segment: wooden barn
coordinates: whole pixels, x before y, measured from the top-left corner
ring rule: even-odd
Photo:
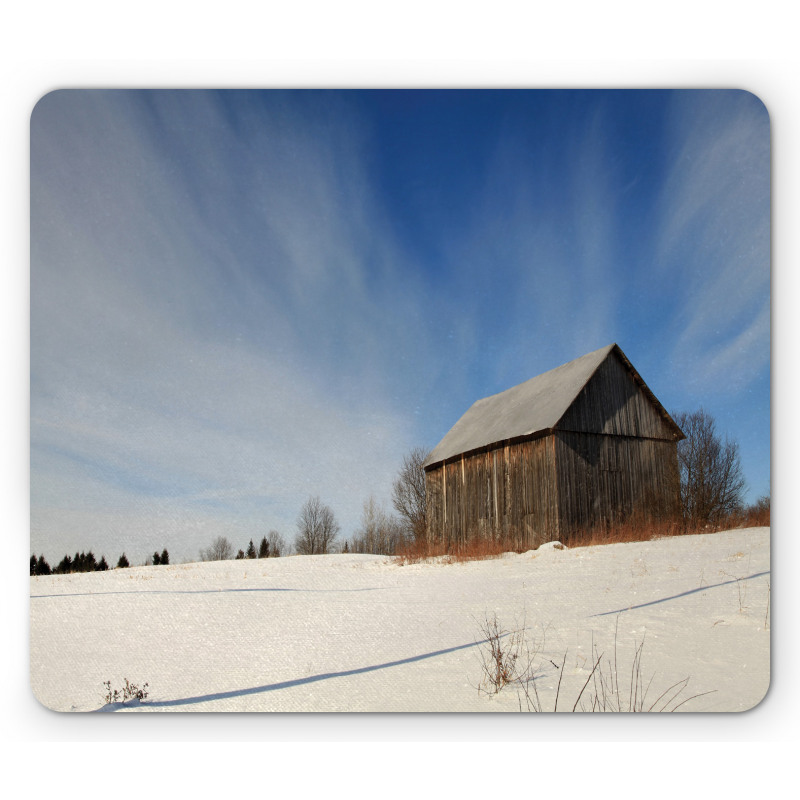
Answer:
[[[456,547],[478,537],[501,540],[518,549],[531,549],[553,539],[569,540],[572,536],[625,519],[635,511],[654,518],[673,513],[678,500],[677,443],[684,435],[616,343],[579,358],[503,392],[475,402],[433,450],[425,463],[428,543]]]

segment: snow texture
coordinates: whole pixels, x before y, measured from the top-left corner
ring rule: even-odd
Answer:
[[[519,711],[519,697],[512,686],[490,696],[476,690],[481,678],[482,624],[495,615],[506,630],[524,626],[528,642],[540,648],[538,691],[545,709],[553,707],[560,663],[566,657],[558,710],[569,710],[592,669],[593,653],[616,653],[621,683],[642,641],[642,675],[653,699],[675,682],[690,678],[685,696],[710,692],[682,706],[680,711],[743,711],[760,703],[770,682],[770,583],[769,528],[757,528],[636,543],[565,549],[553,546],[480,562],[401,564],[391,558],[366,555],[325,555],[132,568],[99,573],[30,578],[30,674],[33,693],[45,707],[60,711]],[[150,692],[143,701],[105,704],[105,680],[120,688],[126,679]]]

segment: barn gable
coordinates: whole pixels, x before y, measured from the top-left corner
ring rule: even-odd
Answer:
[[[676,441],[684,438],[683,434],[618,346],[611,344],[607,354],[571,403],[563,415],[553,427],[558,430],[658,439]]]

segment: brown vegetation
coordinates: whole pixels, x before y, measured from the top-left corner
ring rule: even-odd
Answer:
[[[496,558],[506,552],[521,552],[514,548],[513,544],[505,541],[498,541],[476,538],[463,543],[453,544],[438,543],[432,544],[418,540],[409,540],[396,551],[395,559],[401,565],[416,563],[433,558],[441,558],[446,563],[455,563]]]
[[[727,521],[726,528],[741,527],[770,527],[770,496],[763,496],[754,503],[740,511],[733,513]]]
[[[746,527],[770,527],[770,497],[763,497],[753,505],[724,517],[718,517],[716,524],[689,524],[680,517],[657,520],[644,515],[633,515],[624,521],[594,528],[570,531],[561,535],[558,541],[570,548],[646,541],[675,536],[708,533]],[[457,544],[431,543],[410,541],[396,551],[397,562],[402,565],[419,562],[431,558],[441,558],[444,563],[454,563],[495,558],[507,552],[521,553],[525,550],[519,547],[517,537],[495,540],[476,538]]]

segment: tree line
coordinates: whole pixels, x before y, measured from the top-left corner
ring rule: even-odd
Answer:
[[[391,514],[371,496],[364,503],[360,525],[349,539],[340,542],[337,537],[342,530],[332,509],[317,496],[310,497],[302,507],[297,520],[297,533],[293,543],[296,554],[307,555],[348,552],[393,555],[410,543],[423,540],[426,534],[424,462],[429,452],[423,448],[415,448],[404,459],[398,475],[393,484],[392,501],[397,515]],[[288,550],[285,539],[277,530],[271,530],[262,539],[257,549],[251,538],[246,549],[235,550],[234,546],[226,536],[218,536],[208,547],[199,549],[199,557],[202,562],[237,559],[275,558],[286,555]],[[31,556],[31,575],[59,574],[105,570],[109,568],[104,556],[98,564],[91,553],[76,554],[74,558],[67,557],[52,571],[43,556]],[[161,553],[156,552],[146,560],[145,565],[169,564],[169,554],[166,549]],[[118,568],[130,566],[124,552],[117,564]]]
[[[40,575],[82,573],[108,570],[110,567],[104,555],[97,561],[95,556],[91,550],[87,552],[76,552],[72,558],[68,554],[52,569],[42,553],[37,557],[34,553],[30,559],[30,576]],[[153,563],[169,564],[169,555],[166,548],[160,553],[155,554],[159,559]],[[116,564],[116,568],[126,568],[130,566],[129,561],[123,551]]]
[[[208,548],[201,548],[199,555],[202,562],[236,559],[248,559],[281,557],[286,554],[286,542],[277,530],[271,530],[267,535],[263,537],[257,550],[251,538],[246,551],[240,548],[234,556],[234,545],[224,536],[217,536]]]
[[[746,525],[770,525],[770,497],[766,495],[747,507],[744,503],[745,480],[743,476],[738,443],[727,436],[724,440],[717,431],[715,419],[702,408],[693,413],[679,412],[671,415],[687,438],[677,443],[677,472],[676,477],[677,516],[682,531],[688,532]],[[303,505],[298,516],[294,548],[299,555],[338,553],[364,553],[394,555],[408,548],[424,548],[427,534],[427,516],[424,464],[429,451],[418,446],[407,454],[393,483],[391,499],[395,514],[389,512],[371,496],[364,502],[360,524],[351,537],[342,541],[338,540],[341,529],[332,509],[317,496],[310,497]],[[262,539],[258,549],[251,538],[247,548],[234,553],[234,547],[226,537],[218,536],[209,547],[200,550],[200,561],[281,557],[287,554],[286,542],[277,531],[272,530]],[[91,552],[65,557],[52,571],[43,556],[31,555],[31,575],[61,574],[72,572],[102,571],[109,568],[104,556],[99,563]],[[151,560],[154,565],[169,563],[169,554],[165,548],[162,553],[154,553]],[[124,552],[117,564],[118,568],[130,566]]]

